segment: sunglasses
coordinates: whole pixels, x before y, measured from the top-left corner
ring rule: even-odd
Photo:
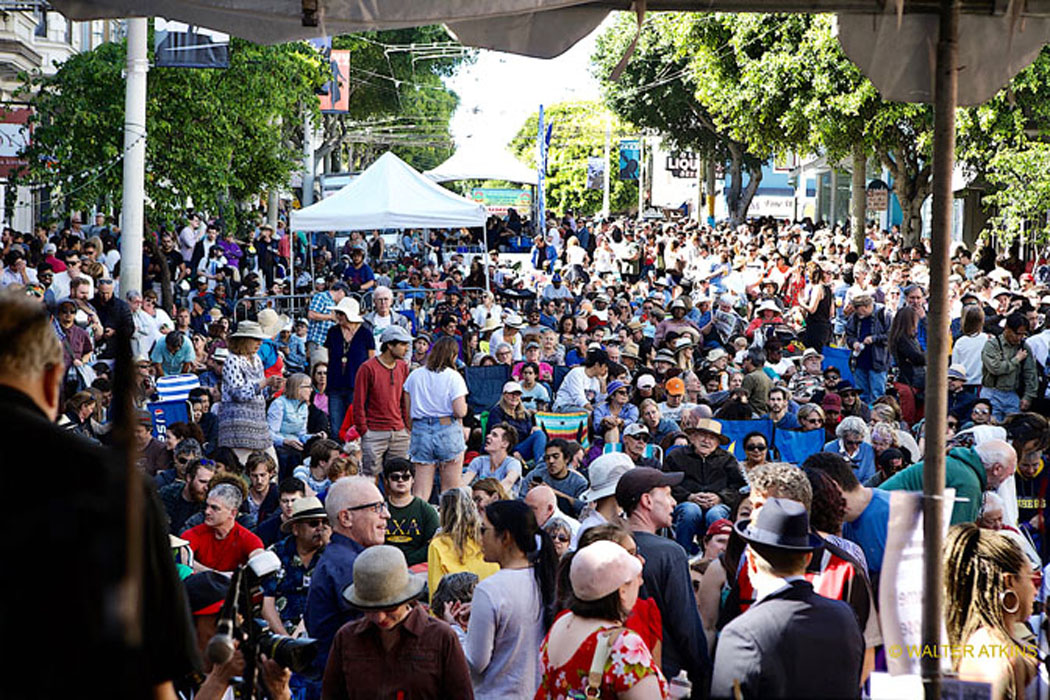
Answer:
[[[552,535],[551,538],[554,541],[562,543],[567,543],[571,542],[571,536],[564,534],[558,534],[556,535]]]
[[[819,425],[823,424],[823,419],[818,417],[813,417],[811,418],[807,418],[804,422],[808,424],[815,425]]]
[[[407,472],[395,472],[387,475],[387,479],[394,482],[407,482],[413,478],[411,474]]]
[[[763,451],[767,448],[765,444],[752,443],[745,446],[746,451]]]

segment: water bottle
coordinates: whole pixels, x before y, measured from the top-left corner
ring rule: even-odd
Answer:
[[[670,681],[669,688],[669,698],[676,699],[682,699],[691,697],[692,688],[692,684],[685,670],[681,670],[677,676]]]

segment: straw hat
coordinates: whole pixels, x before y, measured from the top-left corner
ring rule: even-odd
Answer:
[[[234,338],[249,338],[261,340],[267,340],[272,338],[272,335],[267,335],[263,330],[259,323],[251,321],[243,321],[238,324],[236,331],[229,337]]]
[[[279,314],[271,308],[265,308],[258,313],[258,323],[264,333],[271,339],[280,332],[282,328],[292,321],[287,315]]]
[[[377,545],[368,548],[357,557],[353,566],[353,583],[343,590],[343,596],[351,605],[360,610],[379,610],[393,608],[419,597],[426,585],[425,577],[410,574],[404,554],[398,548],[387,545]]]
[[[344,297],[333,309],[334,313],[343,313],[351,323],[362,323],[364,319],[360,316],[360,306],[357,300],[350,297]]]
[[[503,326],[500,319],[490,314],[486,320],[480,331],[481,333],[493,331]]]
[[[729,437],[722,433],[722,425],[719,421],[708,418],[698,419],[695,424],[685,428],[686,433],[696,431],[708,433],[717,437],[721,445],[727,445],[732,441]]]
[[[292,524],[299,521],[310,520],[323,519],[327,521],[328,517],[325,509],[320,500],[315,496],[301,497],[293,503],[291,517],[281,525],[281,531],[286,534],[291,532]]]

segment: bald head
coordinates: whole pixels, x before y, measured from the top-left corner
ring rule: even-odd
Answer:
[[[986,472],[988,489],[992,490],[996,489],[1005,481],[1013,475],[1017,465],[1017,457],[1016,452],[1010,444],[1002,440],[994,439],[977,444],[974,448],[981,460]]]
[[[325,506],[333,532],[344,535],[365,546],[382,543],[385,538],[385,527],[388,514],[384,504],[377,513],[374,508],[360,508],[364,506],[385,503],[382,494],[370,479],[363,477],[345,477],[336,481],[329,489],[326,499]]]
[[[526,496],[525,501],[527,505],[531,508],[535,516],[538,526],[542,528],[547,521],[556,510],[556,497],[552,487],[542,484],[532,488]]]

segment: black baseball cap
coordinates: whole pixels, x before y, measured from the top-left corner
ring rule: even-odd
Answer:
[[[655,488],[665,486],[674,486],[680,484],[684,477],[684,472],[666,472],[650,467],[636,467],[626,472],[619,480],[617,484],[615,494],[618,505],[629,513],[644,494]]]

